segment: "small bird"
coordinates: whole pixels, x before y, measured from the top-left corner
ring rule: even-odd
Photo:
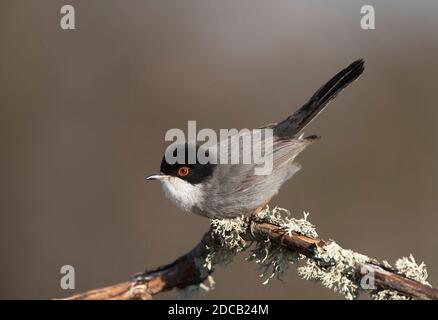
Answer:
[[[264,207],[280,189],[282,185],[302,167],[294,161],[297,155],[319,137],[313,135],[305,137],[300,133],[340,91],[349,85],[361,75],[364,69],[364,60],[358,59],[342,70],[315,92],[313,96],[300,108],[294,113],[282,121],[263,127],[272,129],[273,135],[273,165],[272,172],[267,175],[255,175],[254,170],[255,164],[225,164],[201,163],[197,161],[191,165],[186,161],[182,163],[169,164],[164,156],[161,164],[160,173],[147,176],[145,180],[159,180],[167,197],[177,206],[183,210],[213,219],[233,218],[244,215],[248,216]],[[185,147],[187,160],[188,148],[187,143]]]

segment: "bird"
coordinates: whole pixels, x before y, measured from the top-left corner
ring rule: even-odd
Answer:
[[[314,93],[307,102],[292,114],[283,120],[260,128],[271,129],[273,134],[272,139],[272,173],[265,175],[258,175],[253,171],[256,164],[228,163],[202,163],[197,160],[191,163],[186,160],[190,145],[186,143],[184,147],[186,161],[170,164],[164,155],[162,160],[159,173],[146,176],[146,180],[156,180],[160,181],[165,194],[175,205],[184,211],[212,219],[229,219],[244,216],[249,216],[257,212],[267,205],[271,199],[278,193],[282,185],[292,177],[301,167],[295,160],[296,156],[302,152],[306,147],[318,139],[317,135],[305,136],[300,132],[344,89],[361,76],[364,70],[364,59],[358,59],[340,71]],[[199,146],[195,146],[198,151]]]

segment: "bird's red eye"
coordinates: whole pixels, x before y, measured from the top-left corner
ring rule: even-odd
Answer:
[[[182,167],[178,169],[178,175],[182,177],[184,177],[188,175],[190,171],[191,170],[187,167]]]

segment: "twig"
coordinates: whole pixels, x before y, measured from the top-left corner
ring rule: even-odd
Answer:
[[[72,300],[93,299],[151,299],[156,294],[176,288],[183,288],[202,283],[214,270],[214,266],[206,266],[206,260],[212,251],[212,247],[222,245],[213,229],[210,229],[195,248],[172,263],[152,271],[148,271],[141,275],[134,276],[133,280],[104,288],[90,291],[67,298]],[[259,242],[269,240],[276,245],[303,255],[312,260],[316,260],[318,250],[322,250],[331,242],[300,234],[296,232],[287,232],[279,225],[255,220],[251,220],[242,236],[245,241],[254,241]],[[360,279],[371,271],[374,273],[375,285],[378,290],[393,290],[407,297],[424,300],[438,299],[438,290],[426,285],[396,273],[385,265],[373,260],[366,263],[358,263],[354,266],[356,278]]]
[[[188,253],[184,255],[170,264],[163,266],[151,271],[147,271],[143,274],[134,275],[132,281],[125,282],[100,289],[93,290],[66,298],[68,300],[101,300],[105,299],[116,300],[136,300],[140,299],[147,300],[151,300],[153,295],[175,288],[183,288],[190,285],[202,283],[207,278],[209,273],[205,274],[201,274],[198,262],[203,261],[209,252],[207,248],[213,241],[213,233],[209,230],[197,245]]]

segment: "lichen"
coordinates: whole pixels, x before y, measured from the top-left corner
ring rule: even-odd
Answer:
[[[380,290],[382,291],[373,292],[370,296],[371,299],[376,300],[412,300],[412,299],[393,290]]]
[[[242,236],[246,231],[248,227],[248,219],[242,216],[234,219],[216,219],[211,221],[211,228],[215,239],[218,240],[221,244],[212,243],[207,247],[208,253],[205,259],[203,267],[210,271],[212,271],[215,265],[225,266],[231,262],[237,253],[243,251],[247,248],[248,244]]]
[[[406,277],[417,281],[421,283],[426,285],[431,286],[429,282],[427,281],[428,275],[425,263],[423,261],[419,266],[416,262],[411,253],[409,257],[403,257],[397,260],[395,264],[395,268],[398,273]]]
[[[304,258],[304,256],[296,252],[283,248],[271,243],[269,239],[257,242],[251,251],[250,256],[246,259],[249,261],[254,261],[259,265],[261,272],[259,276],[264,279],[263,284],[265,285],[270,284],[270,280],[274,278],[282,281],[288,269],[289,265],[293,264]],[[275,206],[271,211],[268,205],[266,208],[260,211],[254,219],[258,222],[267,222],[277,225],[288,234],[297,233],[315,238],[318,236],[315,228],[307,219],[309,214],[304,212],[304,217],[300,219],[292,218],[290,211]]]
[[[315,226],[306,220],[310,213],[303,212],[304,217],[300,219],[297,219],[292,216],[289,210],[277,207],[275,207],[271,211],[267,205],[266,208],[262,210],[258,213],[256,217],[256,221],[267,222],[278,225],[286,232],[290,235],[294,232],[310,237],[314,238],[318,237]]]
[[[246,259],[249,261],[255,261],[255,263],[259,265],[261,272],[259,276],[264,279],[263,285],[269,284],[271,279],[276,278],[281,281],[283,280],[289,265],[297,262],[302,256],[296,252],[288,250],[284,248],[272,245],[268,238],[265,242],[257,242],[255,246],[251,251],[250,256]]]
[[[247,246],[247,242],[243,239],[242,235],[245,234],[248,226],[248,218],[242,216],[237,218],[231,219],[216,219],[212,220],[211,225],[213,231],[216,236],[222,241],[223,247],[236,253],[244,250]]]
[[[307,261],[306,265],[298,268],[298,273],[303,279],[308,280],[319,281],[322,285],[339,293],[349,300],[358,298],[360,291],[360,286],[355,278],[357,265],[369,262],[371,259],[364,255],[356,253],[350,250],[343,249],[333,241],[332,241],[322,248],[318,247],[315,250],[315,258]]]
[[[203,296],[207,292],[213,289],[214,281],[210,275],[215,269],[217,265],[225,266],[231,263],[237,253],[243,251],[247,248],[248,244],[242,236],[246,232],[249,223],[247,218],[242,216],[234,219],[216,219],[211,221],[211,228],[213,235],[212,239],[217,241],[211,241],[206,245],[204,254],[200,256],[195,255],[194,262],[199,273],[199,277],[203,279],[208,278],[208,285],[203,283],[190,286],[181,290],[180,291],[179,297],[185,299],[192,298],[196,296]]]
[[[271,210],[268,206],[250,219],[243,216],[232,219],[216,219],[211,221],[211,229],[215,240],[208,245],[206,255],[197,258],[196,263],[202,278],[207,278],[217,265],[225,266],[231,262],[237,253],[244,251],[251,247],[248,261],[254,261],[261,269],[260,277],[263,278],[263,284],[269,284],[272,278],[282,280],[290,265],[296,263],[305,257],[297,252],[292,251],[273,243],[268,238],[264,241],[255,241],[251,248],[252,242],[245,240],[251,221],[270,223],[278,226],[286,233],[290,235],[297,233],[313,238],[318,238],[315,226],[307,220],[309,214],[305,212],[303,218],[299,219],[293,217],[289,211],[278,207]],[[357,267],[364,264],[377,262],[366,256],[343,248],[332,240],[323,246],[315,246],[313,258],[307,260],[306,264],[298,268],[298,273],[303,279],[317,281],[324,286],[341,294],[347,299],[355,299],[366,290],[361,288],[360,281],[357,276]],[[383,261],[381,265],[386,269],[427,285],[427,271],[424,262],[418,265],[411,255],[396,261],[395,266],[391,266],[387,261]],[[410,298],[392,290],[380,290],[378,288],[373,291],[367,291],[372,299],[387,300],[409,300]],[[186,287],[179,296],[185,298],[202,295],[212,289],[214,283],[209,276],[209,283]]]
[[[403,257],[399,259],[395,262],[395,266],[391,266],[387,261],[383,261],[383,265],[388,269],[393,271],[398,274],[419,282],[425,285],[431,286],[429,282],[427,281],[428,275],[425,263],[423,261],[418,265],[415,260],[415,259],[411,253],[409,257]],[[412,300],[412,298],[405,296],[394,290],[388,290],[390,289],[373,292],[370,296],[371,298],[377,300]]]

